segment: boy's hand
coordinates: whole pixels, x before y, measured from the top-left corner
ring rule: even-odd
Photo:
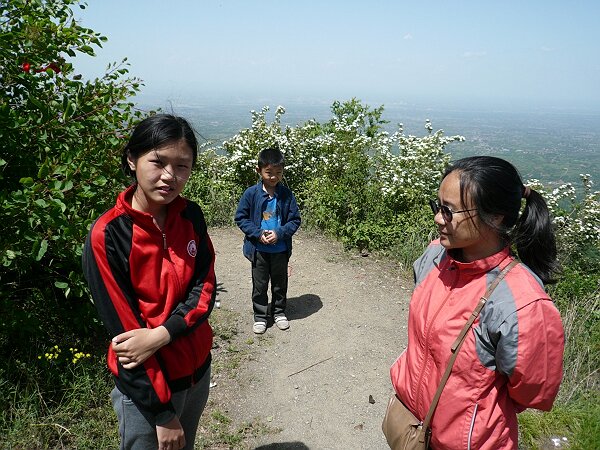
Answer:
[[[265,238],[265,242],[264,243],[271,245],[275,244],[278,240],[278,236],[277,235],[274,231],[270,230],[265,230],[263,234]]]
[[[263,230],[260,236],[259,241],[263,244],[268,245],[269,243],[267,239],[267,233],[270,231],[266,230]]]

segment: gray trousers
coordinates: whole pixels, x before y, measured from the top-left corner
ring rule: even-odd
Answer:
[[[252,265],[252,281],[253,285],[252,296],[254,315],[255,322],[268,322],[268,318],[274,318],[285,315],[285,310],[287,298],[288,280],[288,265],[289,257],[287,252],[276,253],[272,253],[257,251],[255,259]],[[271,283],[271,306],[269,309],[268,294],[269,279]]]
[[[119,424],[120,450],[147,450],[158,449],[158,444],[156,432],[156,428],[149,423],[129,397],[122,393],[115,387],[111,393],[113,407],[117,415]],[[210,379],[210,366],[203,377],[193,386],[186,390],[173,393],[171,400],[184,431],[186,443],[185,450],[190,450],[194,448],[194,442],[200,418],[208,399]]]

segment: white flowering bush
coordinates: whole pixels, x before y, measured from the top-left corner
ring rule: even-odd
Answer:
[[[594,183],[590,174],[580,174],[583,189],[581,193],[577,193],[575,187],[569,183],[562,185],[550,190],[541,184],[539,180],[529,180],[526,184],[543,195],[548,205],[556,231],[558,249],[562,264],[571,267],[575,267],[586,272],[598,271],[600,267],[600,192],[593,190]]]
[[[418,137],[404,134],[401,123],[398,131],[389,137],[389,145],[383,146],[376,156],[376,178],[381,182],[381,193],[385,199],[391,203],[394,208],[409,209],[414,207],[423,200],[423,194],[435,192],[439,185],[441,173],[450,161],[450,154],[443,151],[445,147],[452,142],[463,142],[465,137],[459,136],[445,137],[442,130],[432,132],[431,122],[427,119],[425,126],[429,135]]]
[[[402,128],[391,134],[384,130],[383,107],[373,109],[354,99],[346,102],[334,102],[331,108],[333,118],[324,124],[313,120],[293,127],[280,125],[285,108],[277,106],[272,123],[267,121],[268,106],[252,113],[252,126],[241,131],[221,145],[207,150],[201,155],[196,173],[190,181],[187,194],[202,204],[209,220],[221,224],[231,220],[239,196],[244,189],[257,181],[256,167],[259,150],[275,145],[280,148],[286,159],[285,182],[294,192],[301,206],[305,224],[317,227],[338,237],[348,246],[370,249],[386,249],[400,242],[409,227],[421,233],[434,225],[426,207],[428,199],[435,195],[441,174],[449,159],[444,149],[449,143],[463,141],[461,136],[445,137],[442,130],[434,132],[430,121],[426,121],[427,136],[421,137],[405,135]]]

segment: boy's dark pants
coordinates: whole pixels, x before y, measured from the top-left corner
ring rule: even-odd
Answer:
[[[284,316],[285,312],[288,282],[288,252],[275,253],[271,253],[256,251],[256,255],[255,260],[252,265],[252,280],[253,284],[252,295],[255,322],[268,322],[269,317],[275,318],[279,316]],[[271,298],[272,296],[271,308],[269,308],[267,292],[268,290],[269,278],[271,281]]]

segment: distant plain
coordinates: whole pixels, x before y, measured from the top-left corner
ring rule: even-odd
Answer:
[[[512,112],[505,110],[413,107],[405,104],[362,102],[373,108],[384,105],[383,118],[389,122],[384,128],[391,133],[398,129],[398,124],[402,123],[405,134],[420,136],[426,135],[425,120],[430,119],[434,131],[442,129],[445,135],[461,135],[465,137],[465,142],[452,144],[445,149],[455,158],[473,155],[494,155],[510,160],[520,171],[524,179],[538,179],[548,186],[570,182],[580,187],[580,173],[590,174],[597,183],[600,172],[600,113],[558,110],[534,110],[526,112]],[[332,116],[329,102],[310,101],[294,101],[275,103],[267,99],[252,101],[244,100],[210,101],[178,105],[165,103],[139,104],[144,109],[161,109],[166,112],[173,112],[189,119],[203,138],[218,146],[244,128],[251,127],[251,110],[259,110],[266,105],[270,107],[267,120],[272,120],[276,107],[280,104],[287,110],[282,119],[282,125],[296,126],[312,118],[322,123],[328,121]]]

